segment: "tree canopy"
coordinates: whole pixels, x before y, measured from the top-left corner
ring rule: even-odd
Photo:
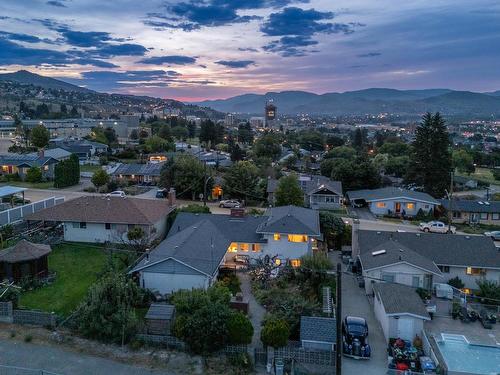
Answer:
[[[241,198],[247,200],[250,198],[259,198],[263,195],[258,191],[259,175],[259,170],[254,164],[248,161],[238,161],[226,170],[224,177],[223,190],[229,197]]]
[[[37,147],[37,148],[41,148],[46,147],[48,143],[50,138],[50,134],[48,130],[42,125],[38,125],[32,129],[29,136],[31,144]]]
[[[288,205],[303,206],[304,204],[304,194],[299,185],[298,178],[294,173],[290,175],[281,177],[278,182],[278,185],[275,193],[276,197],[276,206],[284,206]]]
[[[203,163],[193,156],[189,155],[180,155],[168,161],[162,168],[160,175],[160,186],[168,188],[174,187],[178,196],[189,196],[194,200],[204,190],[205,174],[209,175],[211,170],[203,165]],[[207,190],[211,187],[209,184]]]

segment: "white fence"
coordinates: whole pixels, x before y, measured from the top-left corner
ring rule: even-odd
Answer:
[[[28,204],[22,206],[16,207],[0,212],[0,227],[4,225],[9,224],[15,223],[23,220],[27,216],[36,212],[53,206],[64,202],[64,197],[51,197],[46,199]]]

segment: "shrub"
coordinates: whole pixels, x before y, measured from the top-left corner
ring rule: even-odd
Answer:
[[[37,183],[41,182],[43,177],[41,169],[37,167],[33,167],[29,168],[26,174],[26,181],[32,183]]]
[[[252,360],[248,353],[237,353],[228,356],[228,360],[230,364],[236,368],[250,371],[253,369],[253,365]]]
[[[261,334],[261,340],[265,346],[270,346],[276,348],[283,347],[287,345],[290,332],[289,326],[285,320],[272,317],[266,320],[262,329]]]
[[[78,184],[80,180],[80,166],[78,156],[74,154],[72,154],[69,159],[61,161],[55,166],[54,187],[61,188]]]
[[[500,304],[500,283],[494,281],[488,280],[478,280],[476,282],[479,288],[479,295],[484,298],[487,299],[485,303],[488,304]]]
[[[466,286],[465,285],[461,279],[457,276],[449,280],[448,281],[447,283],[451,286],[457,289],[462,289]]]
[[[332,264],[326,254],[322,253],[313,253],[315,254],[307,255],[301,257],[301,267],[311,270],[316,271],[324,271],[332,269]]]
[[[104,170],[100,169],[95,172],[92,177],[91,181],[94,185],[97,189],[98,188],[107,184],[110,180],[110,178],[108,174]]]
[[[28,343],[32,342],[33,338],[31,334],[30,336],[29,334],[25,336],[24,339],[25,342]]]
[[[228,340],[230,344],[238,345],[239,344],[247,344],[251,343],[254,330],[252,324],[248,318],[244,314],[240,312],[234,312],[230,317],[227,323],[228,335]]]

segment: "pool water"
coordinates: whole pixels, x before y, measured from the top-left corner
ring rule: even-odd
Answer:
[[[500,374],[500,347],[486,346],[476,345],[470,344],[464,336],[442,334],[442,340],[437,343],[442,355],[444,358],[449,371],[486,375],[495,374]]]

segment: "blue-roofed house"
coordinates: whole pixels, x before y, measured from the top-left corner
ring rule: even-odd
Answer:
[[[145,164],[133,163],[122,163],[113,171],[112,175],[115,180],[136,183],[158,183],[160,176],[161,169],[165,163],[163,162],[149,162]]]
[[[18,174],[22,181],[24,180],[29,169],[33,167],[37,167],[41,169],[43,178],[47,180],[52,180],[54,177],[54,173],[55,165],[59,162],[52,157],[43,155],[43,152],[33,154],[19,154],[9,153],[0,155],[0,162],[1,168],[0,172],[2,175],[9,174]]]

